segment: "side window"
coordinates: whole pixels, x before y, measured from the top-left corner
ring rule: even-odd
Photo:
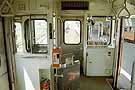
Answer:
[[[81,30],[81,22],[78,20],[65,20],[64,23],[64,43],[67,44],[79,44],[81,41],[81,32],[80,34]]]
[[[33,44],[48,44],[47,39],[47,22],[44,20],[34,20],[34,27],[35,25],[34,30],[35,34],[34,32],[35,38],[34,36],[35,40],[35,43]]]
[[[90,17],[88,21],[87,28],[87,41],[88,45],[107,45],[111,43],[111,37],[112,25],[112,21],[107,19],[107,17]]]
[[[17,52],[22,52],[23,50],[22,36],[22,28],[21,23],[17,22],[14,23],[15,29],[15,39]]]
[[[132,16],[128,19],[125,19],[124,30],[125,31],[124,34],[124,39],[129,42],[135,42],[135,33],[134,35],[135,31],[135,15],[130,15]]]
[[[40,53],[47,53],[47,43],[48,45],[47,38],[47,21],[45,20],[32,19],[31,21],[27,20],[26,19],[25,26],[25,38],[26,48],[27,52]]]

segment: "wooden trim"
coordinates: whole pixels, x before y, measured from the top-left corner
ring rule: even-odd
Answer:
[[[135,32],[124,32],[124,41],[135,44]]]
[[[135,40],[135,37],[134,32],[124,32],[124,39],[125,39],[133,41]]]

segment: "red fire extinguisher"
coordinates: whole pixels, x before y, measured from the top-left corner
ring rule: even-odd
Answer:
[[[41,86],[41,90],[50,90],[50,80],[48,79],[43,80],[40,84]]]

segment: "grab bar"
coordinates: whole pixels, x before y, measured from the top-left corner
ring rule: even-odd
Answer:
[[[111,18],[107,17],[108,20],[116,20],[117,18],[117,13],[115,9],[114,8],[114,2],[117,0],[113,0],[109,1],[111,2],[111,7],[112,5],[111,10],[113,13],[115,17],[114,19],[113,17]]]
[[[124,0],[124,6],[123,7],[118,14],[118,17],[121,18],[121,16],[120,15],[123,10],[125,10],[128,14],[128,16],[123,17],[127,19],[130,18],[131,15],[128,9],[127,10],[127,5],[126,4],[127,0]]]

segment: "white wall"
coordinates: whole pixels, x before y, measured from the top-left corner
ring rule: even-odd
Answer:
[[[17,83],[18,85],[17,90],[40,90],[40,80],[39,73],[39,69],[49,69],[50,71],[51,63],[51,62],[48,56],[44,55],[39,55],[24,53],[26,54],[16,54],[16,61],[17,77]],[[51,79],[51,76],[50,77]]]
[[[130,43],[126,42],[124,42],[123,52],[122,56],[123,54],[122,59],[122,66],[121,73],[119,77],[119,83],[118,87],[126,88],[130,89],[131,85],[129,84],[131,84],[131,80],[132,68],[133,62],[135,59],[135,44]]]
[[[108,47],[104,48],[103,47],[93,48],[95,47],[91,48],[89,48],[91,47],[87,48],[87,52],[88,54],[87,59],[86,63],[87,61],[86,67],[87,67],[86,71],[87,69],[86,73],[87,71],[86,75],[89,76],[112,76],[113,66],[113,61],[114,57],[113,59],[114,53],[114,49],[112,48],[106,48]],[[110,52],[110,54],[107,53]]]

